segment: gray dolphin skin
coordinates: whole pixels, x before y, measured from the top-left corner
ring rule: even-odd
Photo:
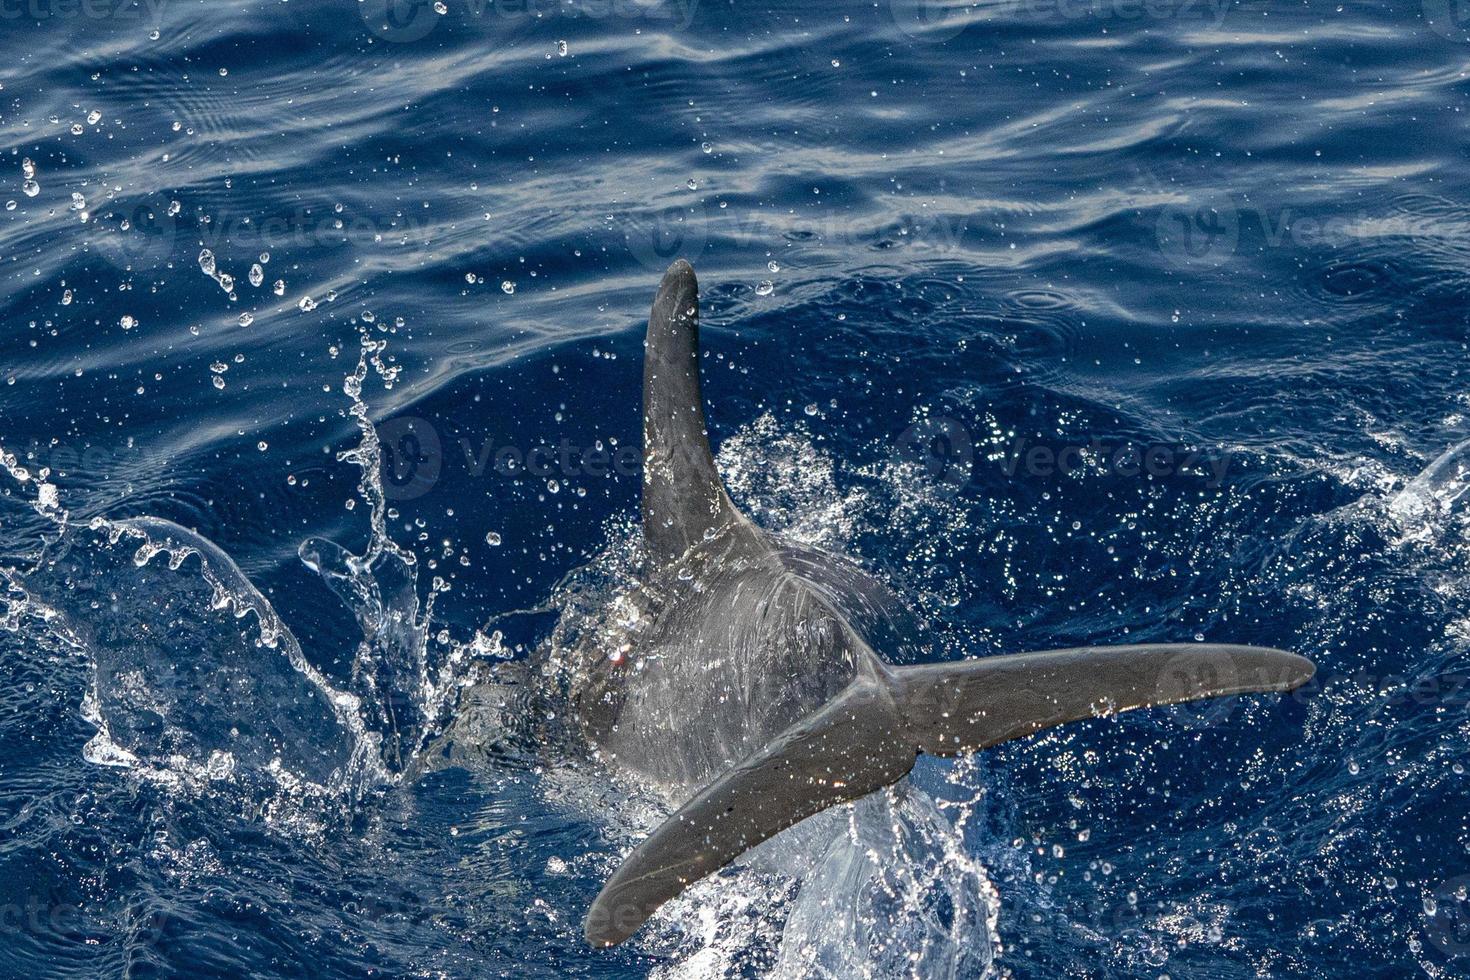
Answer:
[[[1311,661],[1283,650],[1205,643],[1069,649],[912,666],[893,666],[878,655],[909,627],[901,605],[887,588],[845,559],[780,542],[741,514],[726,494],[708,445],[699,367],[697,279],[682,259],[667,270],[651,312],[645,350],[643,536],[654,570],[637,595],[641,614],[621,635],[589,638],[576,650],[572,706],[577,726],[605,762],[634,774],[682,806],[633,850],[600,892],[585,919],[585,936],[595,946],[612,946],[631,936],[659,906],[761,842],[824,809],[877,791],[906,777],[920,752],[946,757],[973,752],[1061,724],[1132,709],[1242,693],[1290,691],[1313,677]]]

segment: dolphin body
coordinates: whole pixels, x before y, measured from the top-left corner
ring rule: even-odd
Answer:
[[[659,906],[760,843],[826,808],[866,796],[906,777],[920,752],[946,756],[970,753],[1070,721],[1141,707],[1252,692],[1290,691],[1310,679],[1316,667],[1306,658],[1275,649],[1213,644],[1149,645],[1069,649],[912,666],[886,664],[876,650],[901,642],[909,621],[895,595],[846,560],[779,541],[738,512],[722,485],[708,443],[699,371],[697,283],[693,268],[681,259],[667,271],[652,308],[645,348],[642,531],[654,571],[639,593],[634,626],[590,636],[574,651],[571,705],[576,725],[604,760],[649,781],[682,806],[629,854],[601,891],[584,920],[586,940],[597,947],[618,944],[633,934]]]

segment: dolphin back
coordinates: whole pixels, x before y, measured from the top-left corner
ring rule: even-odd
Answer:
[[[649,687],[666,674],[671,684],[655,692],[663,705],[679,690],[711,693],[710,704],[686,703],[684,709],[700,717],[762,702],[764,712],[736,711],[744,735],[710,730],[719,745],[737,744],[748,753],[709,782],[632,852],[598,895],[585,921],[585,937],[596,946],[624,941],[663,903],[756,845],[821,810],[865,796],[905,777],[920,752],[944,756],[971,753],[1067,722],[1139,708],[1236,694],[1293,690],[1314,676],[1314,665],[1300,656],[1274,649],[1203,644],[1082,648],[904,667],[886,665],[852,626],[888,623],[880,593],[818,557],[787,548],[777,553],[731,503],[717,474],[706,434],[699,370],[697,284],[692,267],[681,259],[665,275],[650,315],[645,355],[643,531],[650,556],[662,566],[685,569],[705,551],[718,555],[711,569],[750,567],[750,583],[737,577],[728,588],[693,590],[704,598],[669,618],[674,633],[695,638],[633,676]],[[833,682],[791,702],[771,697],[736,698],[728,675],[757,675],[761,684],[799,691],[798,664],[825,664],[807,680]],[[640,727],[635,712],[616,726],[635,746],[657,733]],[[766,602],[754,585],[773,576],[787,602]],[[682,733],[686,738],[709,727],[691,722]],[[812,629],[840,618],[840,631]],[[754,643],[777,654],[762,658]],[[806,584],[794,590],[783,587],[798,579]],[[754,624],[753,636],[737,630]]]
[[[944,756],[972,753],[1070,721],[1104,716],[1131,709],[1246,693],[1289,691],[1307,682],[1316,670],[1309,660],[1284,651],[1246,646],[1187,644],[1070,649],[889,669],[875,659],[833,700],[724,773],[671,816],[629,855],[595,900],[584,925],[587,941],[598,946],[615,945],[634,933],[657,908],[695,882],[730,863],[748,849],[823,809],[863,797],[906,776],[921,752]]]

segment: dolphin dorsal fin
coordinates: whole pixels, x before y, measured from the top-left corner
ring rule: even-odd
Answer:
[[[651,311],[645,345],[642,521],[646,548],[653,559],[663,565],[674,561],[710,534],[738,520],[740,516],[726,494],[713,460],[707,435],[699,368],[698,315],[698,285],[692,265],[680,258],[666,272]]]

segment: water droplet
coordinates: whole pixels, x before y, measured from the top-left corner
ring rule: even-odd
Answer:
[[[248,327],[252,325],[255,319],[252,313],[246,312],[240,315],[238,322],[241,327]]]
[[[312,312],[317,308],[318,304],[310,295],[302,297],[298,305],[299,309],[303,312]]]
[[[493,547],[497,547],[501,545],[502,539],[500,534],[492,531],[486,534],[485,539],[487,544]]]
[[[516,284],[512,281],[506,280],[501,283],[501,288],[504,293],[508,295],[513,295],[516,289]]]
[[[702,153],[709,154],[713,152],[713,144],[707,141],[702,143],[701,144]]]
[[[200,252],[198,259],[200,267],[204,274],[213,277],[216,272],[216,258],[210,249],[205,249]]]
[[[26,196],[31,197],[35,197],[39,194],[40,190],[39,184],[33,180],[26,180],[23,185],[23,191]]]
[[[99,111],[94,109],[87,115],[87,124],[95,126],[99,123],[102,118],[102,113]]]
[[[558,40],[556,43],[556,48],[558,56],[564,57],[568,55],[569,51],[568,41],[563,40]]]
[[[123,330],[130,330],[137,326],[137,321],[130,315],[124,315],[120,321],[120,325]]]
[[[757,286],[755,291],[757,296],[770,296],[774,291],[774,283],[770,280],[762,280]]]
[[[273,291],[276,296],[283,296],[286,290],[286,283],[282,280],[277,280],[273,286]]]
[[[251,267],[248,278],[250,283],[253,287],[259,288],[263,284],[264,278],[264,270],[260,264],[256,264]]]
[[[779,272],[781,267],[775,260],[770,260],[767,265],[769,271],[773,273]]]

